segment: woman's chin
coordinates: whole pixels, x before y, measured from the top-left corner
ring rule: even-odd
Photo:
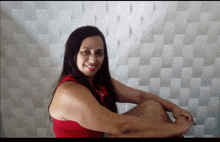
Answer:
[[[83,73],[84,75],[90,78],[90,77],[94,77],[95,75],[95,73],[91,73],[85,72],[87,73]]]

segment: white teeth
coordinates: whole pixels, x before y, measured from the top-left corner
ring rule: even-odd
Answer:
[[[87,64],[87,67],[95,68],[95,66],[88,66]]]
[[[87,66],[88,68],[95,69],[95,66]]]

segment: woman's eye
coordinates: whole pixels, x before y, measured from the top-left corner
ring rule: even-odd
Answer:
[[[81,53],[85,55],[89,54],[89,51],[84,51]]]
[[[102,52],[98,52],[97,54],[98,56],[102,56],[104,54]]]

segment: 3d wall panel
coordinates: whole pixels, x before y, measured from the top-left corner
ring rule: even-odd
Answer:
[[[52,128],[52,122],[49,121],[48,106],[52,96],[53,87],[54,82],[58,79],[62,67],[64,51],[64,45],[71,32],[80,26],[91,25],[97,26],[105,35],[108,49],[110,70],[112,77],[125,84],[134,88],[150,92],[165,99],[170,101],[187,110],[194,116],[197,125],[192,127],[185,137],[219,137],[220,133],[220,109],[219,105],[220,87],[220,2],[216,1],[169,1],[165,2],[155,1],[133,1],[119,1],[98,2],[88,1],[78,2],[70,1],[1,1],[1,137],[55,137]],[[123,113],[136,105],[133,104],[126,104],[118,103],[119,113]],[[172,114],[168,114],[173,118]]]

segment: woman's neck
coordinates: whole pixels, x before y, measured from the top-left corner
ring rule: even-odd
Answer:
[[[91,83],[94,88],[95,88],[95,86],[93,80],[94,77],[88,77],[87,80]]]

